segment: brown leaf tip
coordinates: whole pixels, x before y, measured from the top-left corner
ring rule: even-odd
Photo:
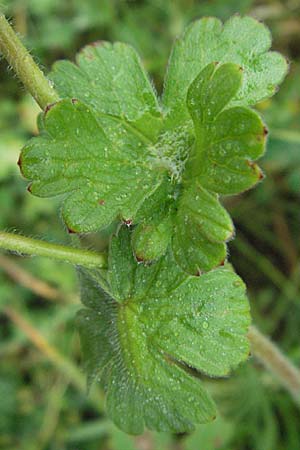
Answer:
[[[255,166],[256,166],[254,162],[250,160],[247,160],[246,163],[250,168],[255,168]]]
[[[90,60],[96,59],[95,58],[95,54],[94,49],[96,49],[96,48],[104,45],[105,43],[105,41],[101,40],[97,40],[83,47],[80,52],[84,57]]]
[[[144,263],[145,261],[142,257],[136,254],[135,253],[135,258],[138,263]]]
[[[69,234],[76,234],[77,232],[73,229],[68,226],[67,225],[67,230]]]
[[[95,47],[103,46],[104,45],[106,41],[102,40],[97,40],[89,44],[90,46]]]
[[[127,226],[130,227],[131,226],[133,222],[132,219],[123,219],[123,223]]]
[[[55,106],[57,102],[55,102],[50,104],[49,104],[45,107],[44,114],[45,115]]]
[[[23,171],[22,158],[22,153],[21,153],[18,159],[17,164],[19,167],[20,172],[23,177],[26,178]]]

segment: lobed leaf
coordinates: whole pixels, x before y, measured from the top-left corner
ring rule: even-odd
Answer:
[[[122,121],[127,122],[151,139],[157,136],[161,116],[160,107],[156,94],[141,63],[139,56],[131,46],[123,43],[111,43],[103,41],[98,41],[83,48],[76,57],[76,64],[66,61],[59,61],[55,63],[50,77],[53,81],[56,89],[61,97],[76,98],[83,102],[95,111],[99,116],[110,115],[122,119]]]
[[[269,52],[271,44],[271,35],[268,29],[261,23],[251,17],[241,17],[236,15],[223,24],[218,18],[209,17],[196,21],[187,28],[183,36],[176,41],[172,51],[166,76],[163,103],[169,114],[169,121],[175,124],[182,123],[184,118],[188,121],[188,113],[185,100],[189,86],[201,71],[209,64],[213,62],[228,63],[234,63],[243,68],[244,74],[242,85],[231,102],[236,105],[254,105],[263,99],[271,96],[275,93],[277,85],[281,83],[287,71],[287,62],[278,52]]]
[[[184,270],[194,275],[223,264],[226,258],[226,242],[234,235],[234,227],[228,214],[221,205],[218,199],[218,194],[235,194],[251,187],[263,177],[261,170],[252,160],[262,155],[265,147],[266,129],[258,114],[248,108],[240,107],[227,108],[241,84],[242,76],[241,68],[235,64],[230,63],[219,65],[211,62],[190,85],[187,95],[187,106],[194,124],[195,138],[182,178],[182,186],[180,192],[173,189],[172,208],[164,204],[156,192],[144,203],[143,210],[148,209],[152,213],[145,213],[137,230],[138,242],[134,234],[133,245],[138,259],[148,260],[158,258],[167,244],[166,231],[163,235],[161,230],[170,229],[170,220],[173,224],[172,234],[172,247],[176,261]],[[158,212],[164,207],[164,216]],[[226,80],[228,85],[225,91]]]
[[[129,433],[138,434],[143,432],[144,427],[160,431],[182,432],[191,431],[196,423],[204,423],[214,419],[215,405],[198,377],[198,372],[211,376],[225,376],[248,356],[249,346],[246,334],[250,319],[244,284],[237,275],[227,269],[218,269],[200,277],[190,277],[175,266],[170,253],[150,268],[136,263],[131,251],[131,231],[122,228],[111,244],[108,281],[109,285],[108,294],[103,290],[95,275],[87,272],[81,272],[82,300],[87,308],[79,313],[78,324],[82,345],[83,355],[90,382],[94,379],[100,379],[106,392],[106,401],[108,413],[118,427]]]
[[[249,188],[258,182],[262,177],[261,171],[252,161],[262,156],[265,148],[266,129],[261,119],[256,112],[244,107],[233,107],[226,110],[226,107],[240,86],[241,80],[241,71],[239,67],[230,63],[217,66],[213,63],[206,67],[190,85],[187,97],[187,105],[195,126],[196,143],[188,162],[185,174],[189,181],[191,176],[199,181],[202,186],[213,192],[224,194],[235,194]],[[228,90],[224,93],[224,80],[228,80]]]
[[[229,215],[219,202],[217,195],[211,193],[204,189],[198,184],[194,183],[190,188],[186,189],[183,194],[179,199],[178,210],[174,218],[174,225],[172,246],[175,259],[182,269],[194,275],[201,273],[201,271],[207,271],[216,266],[224,264],[226,257],[226,247],[225,242],[232,238],[234,231],[233,224]]]
[[[137,210],[144,200],[159,183],[161,175],[158,171],[152,170],[150,162],[147,162],[147,150],[143,141],[135,132],[125,127],[121,122],[117,122],[108,117],[100,123],[92,110],[80,101],[62,100],[45,113],[42,132],[39,137],[31,139],[22,152],[20,161],[22,172],[25,177],[33,180],[30,186],[30,190],[33,194],[44,197],[66,194],[63,207],[62,215],[69,229],[74,232],[89,231],[104,228],[116,218],[128,220],[135,216]]]
[[[272,94],[286,72],[286,62],[278,53],[268,52],[270,45],[270,35],[266,27],[249,17],[234,17],[223,25],[215,18],[204,18],[191,25],[175,45],[170,60],[162,102],[158,99],[135,51],[127,44],[99,42],[84,48],[76,58],[76,64],[62,60],[55,64],[51,77],[61,97],[66,98],[55,105],[50,105],[39,122],[40,136],[30,141],[22,151],[20,162],[22,173],[31,181],[30,192],[40,196],[64,195],[62,214],[69,230],[76,232],[88,232],[103,229],[117,219],[136,226],[131,240],[137,260],[148,262],[156,261],[171,247],[177,262],[187,273],[194,274],[212,269],[223,263],[226,257],[226,243],[233,235],[233,226],[227,213],[219,203],[218,195],[233,195],[248,189],[264,177],[255,161],[263,154],[266,140],[266,129],[258,114],[246,106]]]

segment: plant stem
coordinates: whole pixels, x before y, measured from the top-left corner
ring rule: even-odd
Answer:
[[[248,333],[248,337],[250,341],[253,354],[262,364],[267,369],[274,375],[289,392],[296,403],[300,406],[300,370],[293,365],[281,352],[275,344],[273,343],[255,327],[251,326]]]
[[[43,110],[48,105],[58,101],[59,97],[46,77],[34,61],[32,57],[22,43],[8,22],[3,14],[0,14],[0,50],[26,88],[37,102]]]
[[[42,241],[18,235],[5,232],[0,232],[0,248],[19,253],[29,255],[49,257],[58,260],[64,261],[72,264],[79,265],[89,268],[105,268],[107,259],[105,254],[92,252],[87,250],[74,248]]]

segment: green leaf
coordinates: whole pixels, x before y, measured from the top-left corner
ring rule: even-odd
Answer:
[[[146,224],[140,224],[135,228],[135,232],[133,236],[132,242],[136,257],[138,261],[152,261],[162,256],[166,253],[170,241],[170,237],[172,233],[172,221],[168,216],[166,219],[157,224],[152,223],[148,225]]]
[[[137,225],[133,234],[133,249],[138,260],[148,262],[159,259],[171,246],[178,264],[190,274],[207,271],[223,263],[226,257],[226,243],[233,235],[233,226],[228,215],[219,203],[218,196],[236,194],[250,188],[264,176],[254,161],[264,153],[266,128],[257,114],[246,106],[272,93],[286,71],[286,62],[278,53],[267,52],[270,46],[270,37],[266,27],[251,18],[234,17],[223,26],[217,19],[203,19],[194,23],[175,45],[170,61],[163,99],[159,101],[135,51],[126,44],[96,43],[87,47],[77,56],[76,64],[64,61],[55,64],[51,77],[61,97],[68,98],[49,108],[40,120],[40,136],[30,141],[21,154],[20,164],[24,176],[31,180],[30,190],[34,195],[45,196],[64,195],[62,214],[68,228],[74,232],[88,232],[103,229],[116,220],[123,220],[129,225]]]
[[[245,75],[241,86],[231,102],[236,105],[253,105],[263,99],[273,95],[276,90],[277,85],[281,83],[287,71],[287,62],[278,52],[268,52],[271,45],[271,36],[269,30],[261,23],[250,17],[234,16],[223,25],[221,21],[212,17],[206,18],[196,21],[189,26],[182,37],[176,41],[171,56],[168,67],[163,98],[163,104],[168,109],[171,122],[175,124],[182,123],[184,118],[188,121],[188,113],[185,101],[189,86],[197,76],[209,63],[216,62],[225,63],[230,62],[242,67]]]
[[[239,88],[242,77],[240,68],[236,65],[230,63],[217,66],[213,63],[206,67],[190,85],[187,96],[187,104],[195,127],[196,143],[189,159],[185,175],[190,183],[190,177],[196,178],[206,188],[214,192],[224,194],[236,194],[254,185],[262,176],[260,169],[251,161],[262,155],[264,151],[266,130],[263,123],[258,114],[248,108],[242,107],[225,108]],[[223,91],[226,84],[226,92]]]
[[[110,115],[118,118],[125,122],[130,122],[132,126],[150,138],[156,137],[159,130],[159,125],[161,113],[157,97],[138,56],[136,52],[131,46],[121,43],[112,44],[104,41],[98,41],[83,48],[76,58],[76,65],[68,61],[60,61],[55,63],[51,77],[59,94],[63,97],[77,98],[89,106],[101,116]]]
[[[180,266],[185,270],[195,275],[208,270],[215,266],[224,264],[226,257],[226,247],[225,242],[229,240],[233,235],[234,231],[233,225],[229,215],[221,205],[216,195],[202,188],[198,183],[194,183],[191,187],[185,190],[179,200],[177,213],[174,218],[174,226],[172,246],[175,259]]]
[[[108,117],[100,123],[92,110],[80,101],[62,100],[45,113],[43,126],[44,128],[39,137],[32,139],[23,150],[20,161],[23,175],[27,178],[34,180],[30,186],[30,190],[33,194],[43,197],[66,194],[62,214],[69,229],[74,232],[89,231],[104,228],[116,218],[128,220],[135,216],[136,212],[143,201],[159,183],[161,175],[151,169],[151,164],[147,162],[147,151],[143,141],[134,131]]]
[[[81,272],[82,300],[87,308],[78,313],[78,323],[84,360],[90,382],[95,379],[101,380],[107,395],[106,401],[108,413],[119,428],[133,434],[143,433],[144,426],[159,431],[183,432],[193,430],[195,423],[206,423],[215,417],[214,404],[198,376],[198,372],[211,376],[225,376],[248,356],[249,346],[246,335],[250,319],[244,284],[231,270],[218,269],[200,277],[190,277],[176,267],[169,253],[154,266],[146,267],[136,262],[131,251],[131,232],[124,228],[112,239],[108,275],[109,287],[106,293],[100,285],[96,273]]]
[[[172,247],[176,261],[184,270],[194,275],[223,264],[226,258],[226,242],[234,235],[234,228],[231,219],[219,202],[218,194],[236,194],[254,185],[263,177],[261,170],[251,161],[264,153],[266,129],[258,114],[248,108],[240,107],[226,108],[240,87],[243,72],[238,65],[229,63],[221,65],[211,63],[202,71],[190,85],[187,95],[187,106],[194,124],[195,141],[185,166],[180,192],[173,188],[173,193],[166,191],[164,198],[172,197],[172,205],[162,201],[161,190],[157,191],[143,204],[144,218],[137,229],[138,241],[134,233],[133,246],[138,259],[150,260],[158,258],[167,244],[167,231],[170,227],[170,220],[173,224],[172,237]],[[160,212],[163,208],[164,215]]]
[[[171,241],[173,222],[171,212],[174,207],[174,187],[167,176],[160,186],[156,190],[144,203],[139,210],[136,219],[138,225],[134,228],[132,236],[132,242],[135,254],[138,261],[153,261],[159,258],[166,253],[167,248]]]

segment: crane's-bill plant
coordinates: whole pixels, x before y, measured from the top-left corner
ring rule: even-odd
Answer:
[[[259,115],[248,107],[273,94],[286,73],[287,67],[285,59],[277,52],[268,52],[271,44],[270,33],[264,25],[249,17],[233,17],[224,26],[217,18],[206,18],[193,23],[175,44],[169,63],[162,98],[158,98],[135,50],[127,44],[98,42],[84,48],[77,57],[76,64],[66,61],[56,62],[50,76],[58,93],[63,100],[47,107],[40,121],[40,136],[31,140],[23,149],[20,160],[21,172],[31,181],[30,190],[33,194],[46,197],[64,194],[62,216],[68,228],[75,233],[101,230],[117,219],[136,225],[132,238],[134,251],[139,261],[156,261],[171,246],[177,264],[193,276],[222,264],[226,257],[226,242],[232,237],[234,230],[230,217],[219,202],[218,195],[236,194],[255,185],[264,175],[253,161],[264,153],[266,129]]]
[[[193,430],[194,424],[212,420],[216,413],[213,401],[204,387],[200,376],[224,377],[249,356],[247,333],[250,322],[249,307],[243,282],[226,263],[226,241],[233,237],[234,229],[230,216],[220,202],[219,195],[237,194],[255,185],[264,176],[255,162],[264,152],[267,131],[259,115],[250,107],[273,94],[287,71],[287,63],[279,53],[269,51],[272,39],[266,27],[252,18],[235,16],[223,25],[217,18],[205,18],[194,22],[176,42],[170,58],[162,96],[158,97],[134,49],[127,44],[98,42],[85,47],[76,57],[76,64],[66,61],[57,62],[49,76],[55,88],[47,98],[61,98],[51,104],[37,93],[37,101],[45,109],[38,119],[40,135],[30,140],[22,151],[19,162],[22,173],[30,182],[29,189],[32,194],[44,197],[63,195],[62,216],[70,232],[83,233],[102,230],[116,220],[125,222],[112,237],[108,255],[108,270],[90,269],[90,265],[80,262],[80,251],[71,257],[83,267],[79,270],[84,308],[77,318],[89,386],[93,380],[100,380],[107,394],[108,414],[121,429],[131,433],[141,433],[144,428],[182,432]],[[87,262],[93,265],[94,256]]]

